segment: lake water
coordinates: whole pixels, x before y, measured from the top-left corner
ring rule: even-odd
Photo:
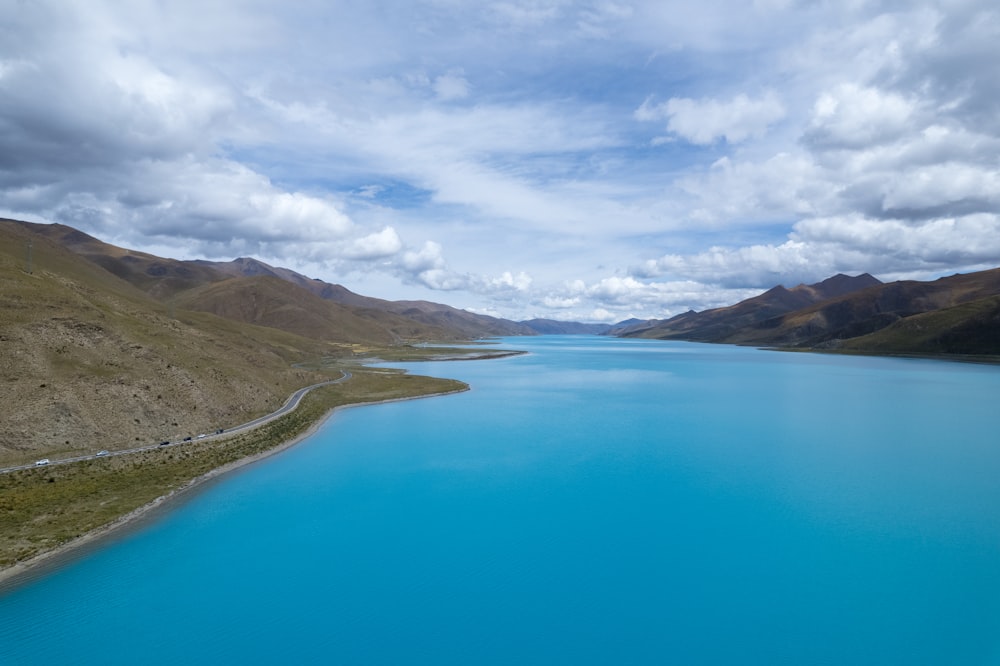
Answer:
[[[224,478],[153,523],[0,598],[0,664],[202,664],[239,663],[436,664],[1000,664],[1000,367],[930,361],[772,352],[719,345],[555,336],[503,340],[504,347],[526,349],[532,354],[501,360],[410,365],[412,372],[463,378],[474,390],[460,395],[340,411],[313,437],[296,447]]]

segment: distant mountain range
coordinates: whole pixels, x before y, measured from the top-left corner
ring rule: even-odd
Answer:
[[[240,423],[273,410],[297,388],[328,377],[306,368],[321,359],[349,358],[405,343],[427,341],[461,341],[491,336],[533,335],[537,332],[523,324],[422,301],[389,301],[361,296],[346,289],[246,258],[227,262],[180,261],[114,246],[67,226],[0,219],[0,404],[16,406],[0,418],[0,460],[23,461],[36,452],[70,454],[110,436],[118,445],[209,431],[221,424]]]
[[[666,320],[629,320],[613,327],[536,319],[518,323],[424,301],[390,301],[359,295],[347,289],[244,257],[230,262],[179,261],[113,246],[67,226],[0,220],[0,403],[17,406],[0,418],[0,459],[19,460],[36,451],[69,453],[110,433],[119,441],[152,441],[163,434],[207,431],[219,423],[239,423],[277,407],[292,390],[324,377],[301,364],[305,361],[346,357],[408,342],[466,340],[491,336],[550,334],[600,334],[886,354],[948,354],[990,359],[1000,357],[1000,269],[947,277],[931,282],[904,281],[884,284],[869,275],[833,277],[817,284],[775,288],[733,306],[683,314]]]
[[[547,335],[603,335],[609,332],[613,327],[608,324],[593,324],[538,318],[520,322],[538,334]]]
[[[384,345],[423,341],[455,341],[497,336],[549,334],[595,334],[775,346],[898,353],[1000,354],[996,300],[1000,295],[1000,269],[942,278],[933,282],[904,281],[884,284],[870,275],[837,275],[818,283],[787,288],[779,286],[734,305],[700,312],[690,311],[665,320],[629,320],[613,326],[541,319],[518,322],[479,314],[428,301],[391,301],[357,294],[343,286],[309,278],[286,268],[274,267],[248,257],[225,262],[175,260],[114,246],[65,225],[0,220],[0,228],[13,246],[12,236],[51,243],[99,268],[171,311],[205,312],[233,322],[271,328],[309,340],[331,344]]]
[[[1000,354],[1000,268],[945,277],[931,282],[903,281],[884,283],[867,274],[854,277],[838,275],[813,285],[800,285],[791,289],[777,286],[759,295],[731,306],[698,312],[687,312],[669,319],[625,323],[612,329],[611,334],[626,337],[639,337],[795,348],[819,349],[887,354],[938,354],[988,356]]]
[[[27,231],[55,242],[138,288],[157,301],[186,310],[208,312],[233,320],[276,328],[307,337],[342,342],[391,344],[406,341],[449,341],[474,339],[493,336],[536,335],[535,330],[521,323],[472,313],[449,306],[425,301],[390,301],[359,295],[342,286],[306,277],[289,269],[273,267],[251,258],[240,258],[229,262],[187,261],[164,258],[111,245],[70,227],[58,224],[45,225],[7,220]]]
[[[633,323],[616,331],[619,335],[691,340],[719,342],[747,327],[779,315],[881,283],[875,278],[867,274],[856,277],[849,277],[841,274],[813,285],[800,285],[790,289],[779,285],[759,295],[730,306],[700,312],[690,311],[666,320],[655,320]]]

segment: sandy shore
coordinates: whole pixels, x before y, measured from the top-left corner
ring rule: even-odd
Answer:
[[[38,579],[97,549],[113,539],[121,537],[174,508],[179,503],[193,497],[193,491],[226,474],[284,451],[311,436],[339,410],[450,395],[471,390],[467,388],[431,394],[338,406],[330,410],[309,427],[305,432],[264,452],[224,465],[196,478],[179,488],[100,527],[50,550],[13,565],[0,571],[0,593]]]

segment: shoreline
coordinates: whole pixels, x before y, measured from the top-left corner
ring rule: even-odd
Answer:
[[[155,520],[160,512],[170,510],[178,503],[191,499],[193,492],[227,474],[280,453],[300,443],[313,435],[339,410],[452,395],[470,391],[471,387],[467,387],[443,392],[342,405],[331,408],[300,434],[267,450],[221,466],[192,479],[182,486],[99,527],[49,550],[0,570],[0,595],[27,584],[67,565],[112,540],[126,535],[149,521]]]
[[[858,356],[936,361],[988,365],[1000,365],[1000,356],[981,354],[954,354],[942,352],[910,352],[900,351],[894,352],[852,349],[848,348],[792,347],[771,346],[756,348],[771,351],[811,353],[846,356]]]

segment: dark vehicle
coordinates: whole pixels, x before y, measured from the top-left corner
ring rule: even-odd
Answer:
[[[170,442],[168,441],[163,441],[158,445],[161,446],[166,446],[170,444]]]
[[[190,436],[186,437],[185,437],[183,441],[187,442],[192,440],[192,437]]]

